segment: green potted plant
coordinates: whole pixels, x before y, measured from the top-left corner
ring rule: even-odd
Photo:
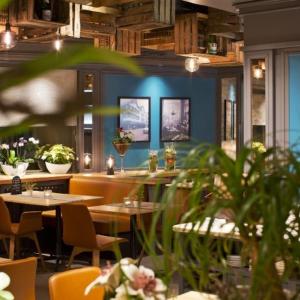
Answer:
[[[154,216],[150,231],[144,232],[143,236],[148,253],[154,256],[163,254],[166,280],[170,280],[176,272],[182,275],[193,290],[208,290],[219,294],[220,299],[249,299],[253,300],[288,299],[283,285],[297,279],[300,269],[300,207],[299,203],[300,195],[299,185],[300,179],[300,166],[299,153],[288,150],[282,150],[273,148],[262,151],[256,147],[242,149],[235,160],[231,158],[220,148],[213,146],[199,146],[192,150],[186,158],[184,164],[185,169],[194,168],[195,172],[183,172],[174,180],[162,198],[160,211]],[[226,257],[232,254],[235,249],[240,256],[243,265],[248,266],[249,277],[242,292],[237,285],[232,285],[224,279],[231,269]],[[187,209],[183,211],[179,219],[176,213],[172,219],[169,212],[175,207],[177,185],[186,180],[192,180]],[[229,222],[233,222],[232,235],[217,238],[213,233],[214,218],[225,218]],[[175,232],[173,226],[179,223],[189,223],[188,229],[185,233]],[[207,221],[208,217],[210,221],[205,234],[199,235],[198,228]],[[160,221],[162,230],[159,237],[156,230]],[[283,262],[284,268],[280,272],[277,266],[278,262]],[[232,240],[232,236],[238,230],[240,238]],[[294,293],[300,292],[295,288]]]
[[[75,154],[73,149],[69,147],[65,146],[61,144],[58,144],[51,146],[49,150],[48,151],[44,151],[42,158],[45,162],[47,168],[50,173],[59,174],[64,174],[68,172],[71,167],[72,163],[75,159]]]
[[[35,150],[39,144],[39,140],[32,137],[27,140],[23,137],[21,137],[16,141],[11,144],[11,145],[4,143],[0,146],[0,151],[1,167],[3,171],[6,175],[13,176],[17,175],[22,177],[25,173],[30,163],[34,162],[33,158]]]

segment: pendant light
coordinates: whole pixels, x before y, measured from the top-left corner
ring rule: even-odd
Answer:
[[[187,71],[192,73],[198,71],[200,64],[205,64],[210,63],[210,60],[208,58],[204,57],[187,57],[185,61],[185,68]]]
[[[7,17],[7,21],[5,26],[5,30],[0,33],[0,48],[7,50],[11,49],[11,48],[15,47],[17,41],[16,40],[16,34],[15,32],[11,30],[11,26],[9,22],[9,11],[8,9]]]
[[[56,39],[53,41],[53,45],[54,49],[58,52],[60,52],[63,46],[63,40],[61,39],[60,30],[59,28],[56,35]]]

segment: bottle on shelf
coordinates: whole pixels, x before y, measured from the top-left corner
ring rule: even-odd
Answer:
[[[45,21],[51,21],[52,19],[52,12],[50,0],[42,0],[42,19]]]
[[[217,40],[215,35],[209,35],[208,38],[208,54],[217,55],[217,51],[218,47]]]

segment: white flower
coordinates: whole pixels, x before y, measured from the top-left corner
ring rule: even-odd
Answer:
[[[27,140],[30,142],[34,143],[35,139],[34,137],[31,137]]]
[[[18,143],[16,141],[14,144],[13,142],[13,146],[15,149],[18,145]]]
[[[10,279],[8,275],[2,272],[0,272],[0,299],[7,300],[14,300],[14,296],[9,292],[3,290],[5,289],[9,286],[10,282]]]
[[[9,148],[9,145],[7,144],[2,144],[1,147],[1,149],[6,150],[10,149]]]
[[[40,143],[40,142],[37,138],[33,143],[36,145]]]
[[[120,138],[123,138],[125,134],[122,130],[120,133]]]
[[[24,145],[24,143],[23,142],[19,142],[18,145],[19,147],[23,147]]]

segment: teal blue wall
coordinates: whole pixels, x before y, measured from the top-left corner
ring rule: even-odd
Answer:
[[[216,139],[216,79],[210,78],[177,77],[171,76],[162,77],[160,76],[152,76],[139,78],[128,75],[120,75],[110,74],[103,77],[103,100],[105,105],[117,105],[119,96],[137,96],[151,97],[151,143],[134,143],[126,155],[125,162],[125,167],[135,167],[140,166],[146,161],[149,149],[154,149],[161,150],[163,147],[159,140],[160,128],[160,97],[191,97],[191,129],[192,143],[200,143],[205,142],[214,143]],[[104,122],[105,155],[113,154],[117,158],[117,154],[113,147],[111,141],[117,126],[117,117],[105,117]],[[178,148],[183,147],[181,142]],[[119,166],[119,161],[117,160],[117,166]]]
[[[300,54],[294,54],[289,56],[289,142],[290,146],[294,146],[298,143],[297,147],[299,151],[300,139]]]

